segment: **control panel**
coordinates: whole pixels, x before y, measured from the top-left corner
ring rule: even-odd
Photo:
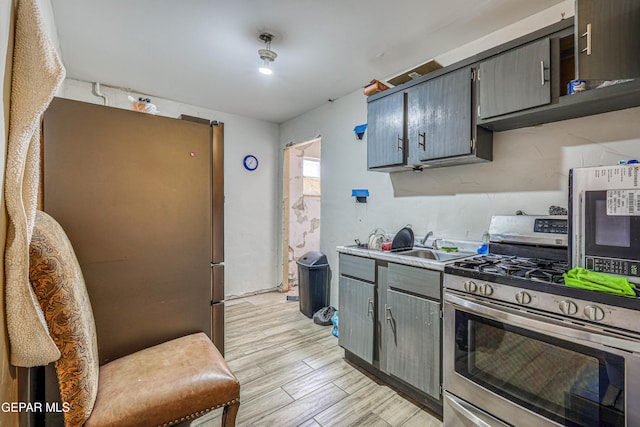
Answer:
[[[539,218],[535,219],[534,226],[534,232],[546,233],[557,234],[568,234],[568,220],[566,219]]]
[[[631,276],[640,277],[640,262],[626,260],[587,256],[585,260],[586,269],[597,272],[610,273],[625,276]]]

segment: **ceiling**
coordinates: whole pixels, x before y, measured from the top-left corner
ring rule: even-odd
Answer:
[[[277,123],[283,122],[362,87],[371,80],[389,78],[457,47],[558,3],[563,0],[397,0],[393,2],[378,0],[134,0],[52,0],[63,60],[70,78],[130,89],[151,97],[156,96],[211,109]],[[275,35],[270,48],[278,54],[271,77],[258,73],[260,62],[257,51],[266,46],[257,37],[264,30]]]

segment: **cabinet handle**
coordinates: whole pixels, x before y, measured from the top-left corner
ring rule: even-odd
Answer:
[[[422,147],[423,151],[426,151],[426,133],[418,132],[418,147]],[[422,142],[419,141],[422,139]]]
[[[385,305],[385,319],[390,322],[392,319],[391,314],[390,316],[391,308],[391,307],[386,304]]]
[[[541,82],[541,85],[545,86],[545,73],[544,60],[540,61]]]
[[[586,48],[582,49],[581,51],[582,53],[586,53],[587,55],[591,55],[592,49],[592,38],[591,25],[589,22],[586,27],[586,32],[581,35],[581,37],[586,37]]]
[[[397,143],[397,147],[398,151],[402,151],[403,149],[402,145],[403,141],[403,139],[398,135]]]
[[[368,297],[367,304],[367,316],[369,316],[369,315],[373,316],[373,301],[369,298]]]

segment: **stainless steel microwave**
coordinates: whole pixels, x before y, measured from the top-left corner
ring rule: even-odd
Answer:
[[[569,245],[571,266],[585,268],[589,270],[626,277],[631,282],[640,283],[640,165],[636,164],[580,168],[571,169],[569,185],[569,210]]]

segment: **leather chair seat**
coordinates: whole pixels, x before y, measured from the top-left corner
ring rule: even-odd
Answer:
[[[211,410],[239,403],[239,383],[210,339],[203,332],[180,338],[131,354],[108,363],[100,367],[98,392],[94,408],[85,425],[86,427],[158,425],[170,425],[198,417]]]
[[[42,310],[51,335],[61,354],[55,365],[61,399],[68,409],[64,414],[65,427],[116,427],[171,426],[200,416],[218,407],[224,407],[221,424],[225,427],[233,427],[240,403],[240,385],[212,341],[203,333],[195,333],[148,348],[99,366],[97,339],[92,309],[80,267],[70,242],[61,226],[46,213],[38,211],[29,250],[29,279]]]

